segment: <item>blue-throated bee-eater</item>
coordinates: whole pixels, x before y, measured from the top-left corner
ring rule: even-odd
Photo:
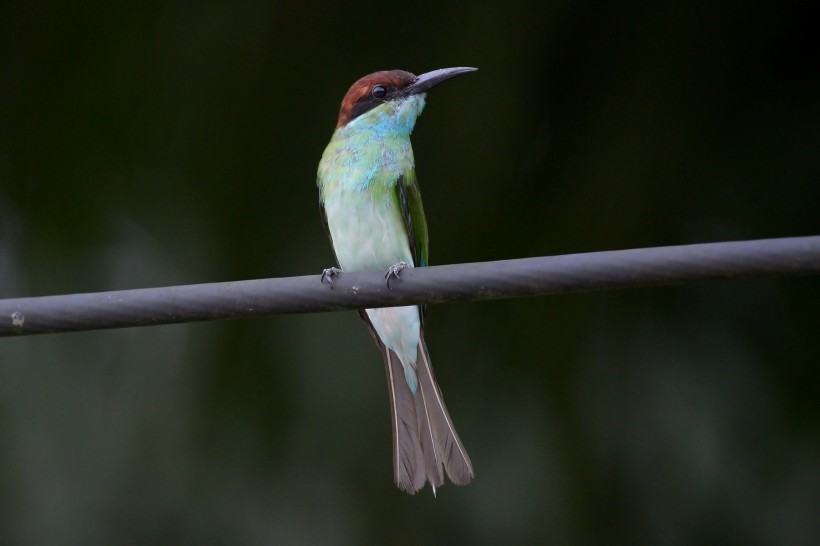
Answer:
[[[426,92],[443,81],[476,69],[459,67],[436,70],[417,76],[401,70],[375,72],[356,81],[343,98],[336,128],[319,164],[317,181],[323,218],[341,271],[386,270],[388,283],[405,267],[428,266],[428,235],[410,139],[417,118],[424,108]],[[384,357],[390,393],[393,440],[394,481],[404,491],[415,494],[428,480],[434,490],[444,483],[444,471],[454,484],[467,484],[474,475],[471,462],[453,426],[434,375],[423,333],[423,308],[415,306],[360,310],[359,312]],[[331,282],[339,270],[331,267],[322,278]]]

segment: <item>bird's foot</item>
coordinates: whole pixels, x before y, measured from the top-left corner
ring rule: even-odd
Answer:
[[[343,271],[336,267],[331,267],[323,270],[322,274],[320,279],[322,284],[328,284],[332,290],[333,287],[333,279]]]
[[[390,289],[390,283],[391,279],[399,279],[399,275],[401,271],[411,266],[407,262],[401,261],[389,267],[385,275],[386,282],[387,284],[387,288]]]

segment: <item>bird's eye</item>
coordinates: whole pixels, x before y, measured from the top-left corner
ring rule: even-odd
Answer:
[[[387,92],[387,88],[381,85],[377,85],[372,88],[371,94],[374,98],[378,99],[382,99],[386,96]]]

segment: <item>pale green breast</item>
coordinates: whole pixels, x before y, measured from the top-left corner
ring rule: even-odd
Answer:
[[[396,189],[397,178],[413,173],[414,161],[409,135],[384,134],[372,127],[356,126],[355,122],[335,132],[321,160],[318,173],[318,183],[332,241],[340,267],[344,270],[384,269],[400,261],[414,265],[409,238]]]
[[[358,191],[340,187],[328,191],[324,203],[328,226],[337,258],[342,269],[347,271],[383,269],[402,261],[414,266],[406,228],[401,213],[401,207],[392,193],[383,191]]]
[[[396,104],[387,103],[363,115],[335,132],[320,161],[317,180],[332,242],[340,266],[344,271],[383,270],[401,261],[415,267],[410,241],[396,187],[399,177],[415,182],[413,154],[409,138],[416,117],[424,105],[423,97],[415,97]],[[407,382],[413,393],[417,387],[415,365],[420,337],[420,318],[418,306],[366,310],[370,322],[384,345],[398,355],[403,365]]]

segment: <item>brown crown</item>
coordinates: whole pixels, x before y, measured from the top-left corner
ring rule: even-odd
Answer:
[[[416,76],[410,72],[399,70],[389,70],[376,72],[359,79],[349,88],[342,101],[336,128],[342,127],[380,102],[371,95],[373,88],[377,85],[385,86],[389,90],[400,90],[412,83],[416,80]]]

